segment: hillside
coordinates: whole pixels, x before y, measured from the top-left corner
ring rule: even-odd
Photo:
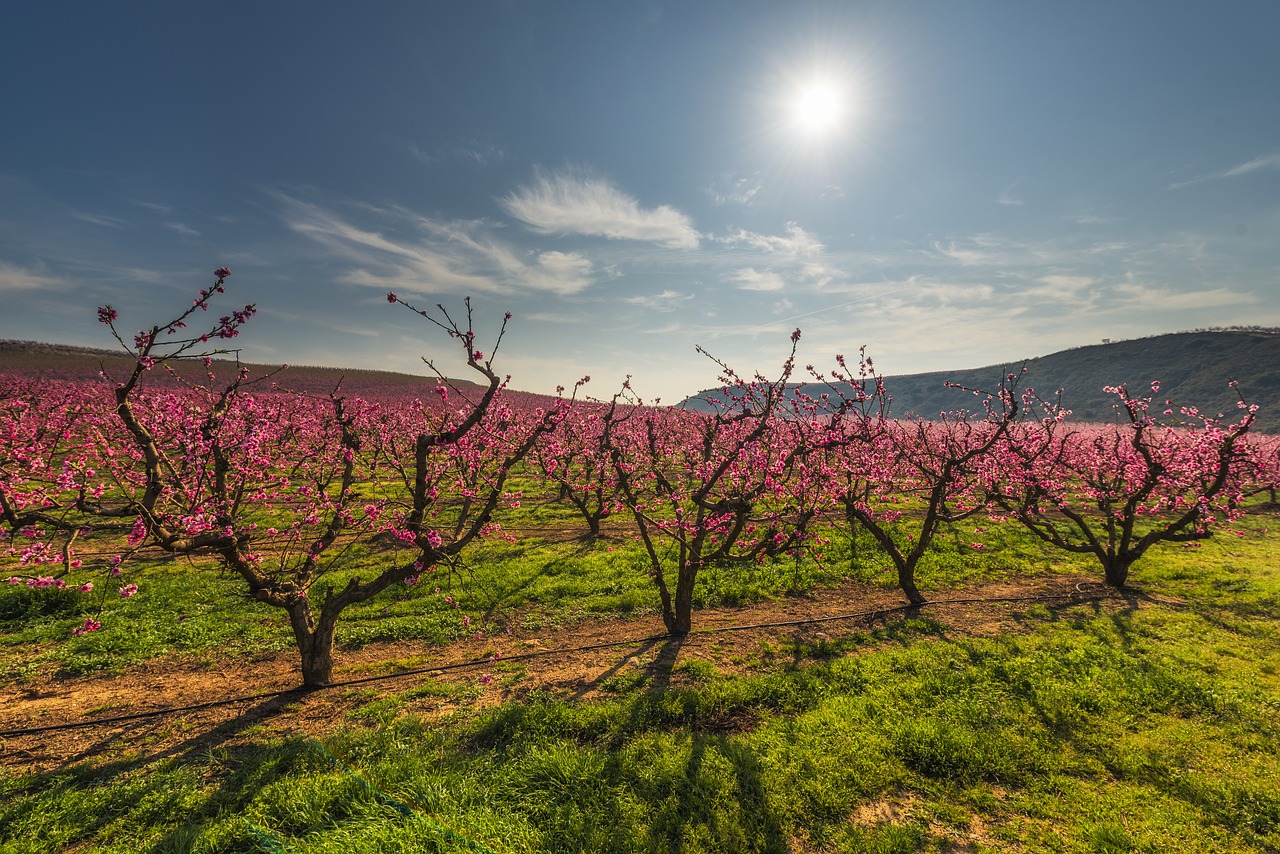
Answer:
[[[28,376],[81,381],[97,379],[100,368],[113,378],[124,378],[132,368],[134,360],[118,351],[25,341],[0,340],[0,371]],[[435,385],[435,378],[387,371],[306,366],[291,366],[274,378],[277,383],[292,390],[323,394],[332,391],[340,381],[348,393],[366,394],[370,393],[420,395]],[[185,379],[203,380],[207,371],[199,361],[177,362],[177,370]],[[232,362],[214,359],[213,370],[220,376],[232,376]],[[246,364],[254,377],[277,370],[280,365]],[[476,386],[470,382],[453,380],[457,386]],[[164,382],[164,376],[157,374],[154,382]]]
[[[1183,332],[1076,348],[1026,360],[1027,374],[1022,383],[1049,397],[1063,388],[1063,404],[1073,412],[1073,421],[1113,421],[1115,396],[1102,392],[1104,386],[1127,384],[1136,395],[1147,392],[1153,379],[1161,381],[1161,397],[1213,414],[1235,412],[1238,398],[1226,383],[1234,379],[1248,402],[1261,406],[1257,430],[1268,432],[1280,431],[1280,334],[1273,330]],[[1022,368],[1021,360],[1003,364],[951,371],[885,377],[885,386],[893,398],[893,413],[900,416],[917,415],[927,418],[941,412],[974,406],[972,396],[944,385],[948,381],[974,388],[993,389],[1004,374]],[[685,402],[692,409],[708,409],[702,393]],[[801,384],[797,387],[812,393],[822,393],[820,387]]]
[[[1023,383],[1047,397],[1063,388],[1063,404],[1072,410],[1074,421],[1107,421],[1114,419],[1114,396],[1102,392],[1104,386],[1126,384],[1137,394],[1144,393],[1155,378],[1161,380],[1161,397],[1214,414],[1234,411],[1238,399],[1226,384],[1234,378],[1246,399],[1261,406],[1256,430],[1280,433],[1280,333],[1272,330],[1229,330],[1173,333],[1146,338],[1080,347],[1026,360],[1027,373]],[[1005,373],[1021,369],[1021,360],[978,368],[885,377],[886,386],[893,398],[893,415],[931,417],[940,412],[975,406],[972,396],[944,385],[948,381],[974,388],[993,389]],[[118,351],[22,341],[0,341],[0,371],[42,377],[82,380],[95,379],[101,366],[112,376],[122,376],[132,367],[132,360]],[[434,378],[386,371],[292,365],[276,379],[282,386],[301,391],[328,393],[342,380],[346,392],[418,395],[434,384]],[[179,369],[192,379],[204,378],[204,368],[197,362],[186,362]],[[708,411],[703,392],[684,401],[686,408]],[[250,371],[257,376],[280,366],[249,364]],[[215,361],[215,371],[227,375],[230,363]],[[820,387],[800,384],[797,388],[820,394]]]

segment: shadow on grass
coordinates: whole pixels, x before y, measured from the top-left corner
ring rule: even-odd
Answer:
[[[0,827],[7,825],[25,797],[33,795],[58,798],[57,794],[98,790],[102,797],[94,797],[95,808],[71,813],[82,820],[72,831],[71,844],[91,840],[104,828],[143,803],[155,806],[179,795],[174,790],[175,783],[169,771],[189,766],[198,773],[229,771],[212,792],[201,797],[199,805],[189,811],[193,820],[243,808],[265,785],[291,772],[300,757],[309,752],[309,739],[296,737],[274,745],[240,744],[231,752],[221,748],[298,700],[303,692],[291,692],[248,707],[231,719],[157,750],[131,749],[134,745],[166,737],[178,723],[143,720],[114,730],[69,756],[58,768],[29,776],[22,785],[11,789],[0,804]],[[111,750],[129,750],[127,757],[104,763],[90,761]],[[190,833],[189,828],[172,830],[153,850],[170,850],[173,834]]]

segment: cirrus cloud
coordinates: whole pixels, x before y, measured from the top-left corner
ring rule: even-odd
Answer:
[[[650,209],[642,208],[638,201],[604,180],[567,173],[539,174],[532,183],[521,187],[501,200],[504,210],[536,232],[542,234],[574,234],[605,237],[610,239],[652,242],[668,248],[693,249],[698,247],[700,236],[686,215],[666,204]]]

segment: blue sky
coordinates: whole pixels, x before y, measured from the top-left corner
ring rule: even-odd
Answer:
[[[1097,341],[1214,325],[1280,323],[1280,3],[1140,2],[474,2],[258,3],[15,3],[6,8],[0,33],[0,337],[109,346],[94,308],[113,303],[127,331],[170,319],[221,264],[232,267],[227,307],[254,301],[261,311],[236,341],[247,360],[424,371],[419,357],[452,357],[447,343],[384,295],[456,307],[471,294],[483,343],[509,310],[515,316],[495,365],[523,389],[545,392],[590,373],[592,393],[607,398],[628,373],[641,395],[672,401],[715,382],[716,367],[693,351],[700,344],[742,371],[776,371],[796,325],[804,330],[799,361],[825,365],[865,344],[887,374],[1003,363]]]

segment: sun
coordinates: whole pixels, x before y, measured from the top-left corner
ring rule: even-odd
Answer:
[[[793,97],[790,108],[792,126],[806,135],[819,136],[824,135],[839,127],[847,112],[846,93],[840,86],[828,80],[817,80],[800,87]]]

